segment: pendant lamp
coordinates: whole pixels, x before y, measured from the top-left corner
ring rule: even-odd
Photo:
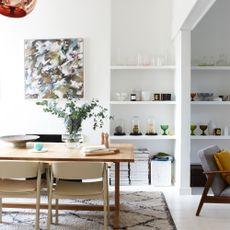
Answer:
[[[36,4],[36,0],[0,0],[0,14],[10,17],[17,18],[23,17],[30,13],[34,8],[35,4]]]

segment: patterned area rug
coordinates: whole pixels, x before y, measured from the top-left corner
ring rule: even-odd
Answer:
[[[120,229],[135,230],[176,230],[176,228],[166,203],[163,193],[159,192],[121,192],[121,198]],[[51,229],[60,230],[71,230],[75,229],[80,230],[99,230],[103,229],[103,212],[83,211],[60,211],[59,216],[59,225],[52,224]],[[0,224],[0,229],[9,230],[7,229],[27,230],[34,229],[35,210],[15,209],[3,209],[3,224]],[[41,210],[40,221],[40,229],[45,230],[46,228],[47,210]],[[86,200],[82,203],[86,204],[101,203],[100,201],[96,202],[94,201]],[[113,213],[111,211],[111,217],[110,224],[112,224],[112,218]],[[74,202],[68,199],[68,203],[72,203]],[[112,225],[107,229],[112,230]],[[46,198],[42,198],[43,203]],[[8,201],[12,201],[12,199]]]

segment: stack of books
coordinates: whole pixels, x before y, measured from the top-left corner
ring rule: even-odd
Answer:
[[[121,186],[132,185],[146,185],[149,183],[148,176],[150,175],[149,170],[148,164],[149,154],[149,150],[145,148],[139,148],[134,150],[134,156],[135,162],[130,163],[122,162],[120,165],[120,184]],[[115,183],[115,165],[113,164],[110,169],[110,185],[114,185]]]

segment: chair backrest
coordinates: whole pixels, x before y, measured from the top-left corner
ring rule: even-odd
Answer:
[[[208,171],[214,171],[219,170],[214,158],[214,154],[222,150],[217,146],[215,145],[211,145],[213,146],[209,146],[199,151],[198,154],[200,158],[202,167],[205,172]],[[228,185],[224,180],[221,175],[222,174],[216,174],[213,181],[211,188],[214,194],[215,195],[217,196],[221,194],[221,193]]]
[[[13,161],[0,161],[0,178],[32,178],[37,176],[38,174],[38,169],[40,164],[39,162],[35,162]]]
[[[64,179],[94,179],[103,177],[103,175],[104,163],[94,162],[54,162],[56,163],[52,163],[52,173],[55,178]]]

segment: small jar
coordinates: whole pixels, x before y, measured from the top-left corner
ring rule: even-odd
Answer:
[[[135,93],[131,93],[130,96],[130,101],[136,101],[137,99],[137,98]]]

